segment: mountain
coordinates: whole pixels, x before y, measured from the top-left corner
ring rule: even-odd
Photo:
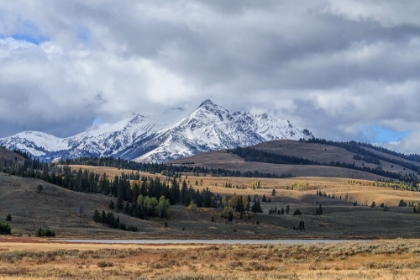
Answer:
[[[294,140],[312,138],[313,136],[307,129],[301,130],[295,127],[287,120],[280,120],[265,114],[256,115],[245,112],[237,112],[231,113],[224,108],[214,103],[210,100],[206,100],[189,115],[172,125],[151,117],[135,114],[114,124],[99,128],[89,130],[68,138],[59,138],[42,132],[26,131],[0,140],[0,144],[10,149],[18,148],[47,161],[51,161],[57,158],[74,158],[84,156],[110,156],[139,161],[152,161],[161,162],[193,155],[203,152],[216,150],[233,148],[239,146],[248,146],[271,140],[288,139]]]

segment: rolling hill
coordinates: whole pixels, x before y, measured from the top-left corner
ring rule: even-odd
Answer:
[[[209,168],[220,168],[228,170],[251,171],[280,174],[286,173],[295,176],[330,177],[353,178],[374,180],[390,178],[411,181],[417,181],[417,177],[420,170],[420,162],[415,155],[407,156],[367,144],[352,142],[333,142],[313,139],[306,141],[296,141],[286,140],[270,141],[258,144],[247,149],[235,149],[204,153],[190,157],[167,162],[168,164],[179,165],[197,166]]]
[[[12,232],[15,236],[32,235],[38,227],[54,229],[58,237],[69,238],[125,238],[129,239],[168,238],[222,239],[237,238],[342,238],[367,238],[404,236],[413,238],[418,230],[418,216],[413,213],[413,206],[420,201],[419,192],[413,192],[406,189],[394,190],[392,186],[382,185],[375,181],[359,180],[362,177],[375,179],[375,174],[342,168],[318,165],[289,165],[301,169],[302,174],[323,168],[328,176],[302,177],[284,178],[242,178],[218,176],[207,176],[189,173],[179,174],[179,182],[185,181],[193,188],[200,191],[206,188],[220,197],[236,195],[266,197],[270,198],[270,202],[261,202],[263,214],[247,213],[243,220],[235,212],[235,223],[227,223],[225,218],[220,217],[220,208],[201,208],[194,210],[179,204],[170,207],[168,218],[137,219],[117,211],[115,214],[123,223],[138,227],[138,232],[121,231],[93,221],[92,217],[94,210],[109,211],[109,200],[118,200],[108,194],[90,192],[75,191],[57,186],[35,178],[22,178],[0,172],[0,219],[4,220],[7,214],[12,214]],[[289,150],[294,145],[315,145],[310,149],[312,160],[321,158],[315,154],[320,153],[325,160],[330,159],[324,153],[329,150],[334,158],[344,152],[340,149],[334,150],[330,145],[315,143],[281,141],[261,144],[254,148],[279,152],[277,146]],[[229,164],[237,168],[245,163],[253,168],[265,165],[280,166],[276,164],[246,162],[230,151],[205,153],[194,158],[204,161],[208,158],[215,162]],[[112,177],[117,175],[128,174],[131,170],[106,166],[71,166],[75,175],[80,168],[85,169],[100,175],[105,173]],[[268,214],[274,210],[288,207],[292,208],[290,214],[278,215]],[[141,173],[149,178],[159,178],[163,181],[169,179],[160,173]],[[381,207],[370,208],[371,201],[389,206],[387,213]],[[293,229],[301,221],[305,221],[306,231],[300,232]],[[18,154],[8,151],[2,151],[3,157],[18,158]],[[325,214],[321,217],[314,214],[321,203]],[[397,207],[400,200],[410,203],[412,207]],[[346,178],[351,170],[358,180]],[[257,179],[261,183],[261,187],[256,189],[252,187]],[[303,213],[297,216],[292,214],[297,208]],[[277,192],[276,196],[271,195],[274,188]],[[380,157],[387,153],[381,150]],[[38,190],[39,185],[43,186],[42,191]],[[324,196],[316,194],[321,190]],[[357,206],[353,206],[355,201],[359,202]],[[196,165],[189,161],[188,165]]]

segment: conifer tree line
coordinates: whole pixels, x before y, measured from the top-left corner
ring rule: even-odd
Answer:
[[[379,166],[377,168],[373,168],[365,166],[358,166],[353,163],[344,163],[333,161],[329,163],[325,163],[311,160],[299,157],[283,155],[259,150],[254,148],[244,148],[238,147],[238,148],[230,150],[230,152],[237,155],[247,161],[262,162],[276,164],[315,165],[332,166],[345,168],[357,170],[372,173],[381,176],[387,177],[398,180],[402,181],[406,181],[410,182],[417,181],[417,177],[414,173],[412,174],[405,174],[388,171],[384,170]],[[408,163],[404,163],[400,166],[410,166],[409,169],[417,171],[420,171],[419,167]],[[397,159],[393,161],[398,162]],[[391,160],[385,159],[389,161]]]
[[[119,158],[107,157],[93,158],[95,157],[80,157],[82,158],[72,159],[60,160],[58,165],[80,165],[99,166],[114,167],[120,169],[124,169],[155,174],[160,174],[171,177],[182,172],[197,175],[223,177],[244,177],[267,178],[282,178],[293,177],[293,174],[283,174],[267,173],[256,171],[245,171],[245,172],[229,170],[218,168],[217,169],[201,167],[193,167],[186,164],[180,165],[170,165],[154,163],[140,163]],[[16,149],[12,151],[25,158],[24,164],[6,165],[0,165],[0,169],[5,173],[17,176],[39,178],[47,181],[45,172],[50,172],[57,164],[46,163],[41,161],[37,158],[33,157],[28,153]],[[137,179],[131,177],[129,179]]]
[[[224,177],[244,177],[267,178],[279,178],[294,177],[290,174],[282,174],[266,173],[255,171],[244,171],[246,172],[228,170],[219,168],[215,169],[195,166],[193,167],[188,165],[195,163],[193,162],[180,165],[172,165],[153,163],[140,163],[119,158],[105,157],[96,158],[92,157],[80,157],[82,158],[61,160],[59,164],[66,165],[78,165],[101,166],[113,167],[121,169],[125,169],[137,171],[146,172],[153,174],[161,174],[167,176],[173,176],[178,173],[192,173],[195,175],[211,176]]]
[[[111,211],[106,213],[103,210],[101,215],[96,209],[93,216],[93,220],[98,223],[106,224],[107,225],[111,228],[118,229],[126,231],[132,231],[137,232],[138,228],[134,226],[130,225],[127,226],[126,224],[121,222],[118,216],[116,219],[114,215]]]

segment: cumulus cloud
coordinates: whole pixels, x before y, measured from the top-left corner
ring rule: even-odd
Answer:
[[[39,2],[21,0],[4,2],[0,10],[0,138],[28,129],[39,130],[62,136],[69,136],[92,126],[98,118],[105,122],[113,122],[132,112],[154,115],[169,108],[182,107],[186,113],[207,97],[229,109],[269,113],[311,130],[319,137],[337,140],[363,140],[370,127],[377,126],[397,132],[410,132],[409,136],[394,141],[393,147],[405,152],[418,152],[415,136],[420,127],[420,114],[416,107],[420,100],[420,18],[420,5],[412,1],[286,1],[140,1],[59,1],[47,0]]]

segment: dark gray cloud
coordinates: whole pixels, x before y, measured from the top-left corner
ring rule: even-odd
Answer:
[[[6,1],[0,10],[0,138],[26,129],[39,130],[61,136],[69,136],[90,127],[95,119],[112,122],[132,112],[154,114],[168,108],[182,107],[186,112],[199,104],[203,99],[209,98],[229,109],[270,113],[312,130],[317,136],[337,140],[364,140],[367,131],[374,126],[411,134],[398,142],[388,145],[407,152],[419,152],[416,137],[420,128],[420,112],[415,108],[420,101],[420,16],[420,4],[412,1],[291,1],[121,1],[59,1],[47,0],[38,2],[22,1]]]

